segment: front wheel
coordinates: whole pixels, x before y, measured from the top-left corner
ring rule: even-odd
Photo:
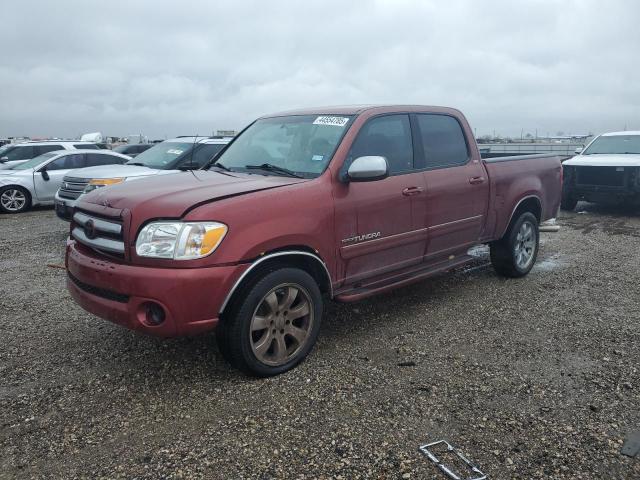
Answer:
[[[501,240],[491,243],[490,250],[490,254],[492,263],[496,272],[504,276],[515,278],[525,276],[532,269],[537,257],[539,246],[539,234],[537,218],[531,212],[526,212],[521,214],[509,228],[507,232]]]
[[[263,377],[277,375],[295,367],[308,355],[315,343],[319,330],[323,309],[323,302],[320,290],[314,279],[305,271],[295,268],[284,267],[264,272],[253,277],[240,291],[218,328],[216,335],[223,356],[234,366],[250,374]]]
[[[0,211],[4,213],[21,213],[29,209],[31,202],[31,198],[28,191],[21,187],[17,186],[7,186],[0,189]]]

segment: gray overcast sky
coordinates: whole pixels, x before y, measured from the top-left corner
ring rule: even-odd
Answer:
[[[445,1],[392,0],[366,1],[203,1],[199,2],[117,1],[100,2],[80,1],[40,2],[10,0],[3,3],[0,36],[0,136],[73,136],[98,130],[109,136],[142,133],[156,139],[181,134],[209,134],[216,129],[240,129],[258,115],[294,107],[362,103],[413,103],[452,106],[462,109],[479,135],[492,132],[515,135],[523,131],[580,133],[640,127],[640,1],[593,0]]]

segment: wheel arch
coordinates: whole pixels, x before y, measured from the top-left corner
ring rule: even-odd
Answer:
[[[328,294],[332,299],[333,291],[331,277],[329,270],[326,264],[314,249],[304,246],[290,246],[276,249],[265,253],[253,261],[247,270],[246,269],[233,285],[227,294],[219,310],[219,314],[222,315],[231,302],[235,294],[239,291],[241,286],[253,276],[260,267],[265,267],[271,264],[276,264],[282,266],[290,266],[299,268],[308,273],[315,279],[322,293]]]
[[[528,195],[519,200],[513,209],[505,228],[500,237],[501,238],[508,232],[514,220],[518,218],[521,213],[526,212],[532,212],[536,217],[539,224],[541,220],[543,211],[542,207],[542,203],[540,199],[537,195]]]

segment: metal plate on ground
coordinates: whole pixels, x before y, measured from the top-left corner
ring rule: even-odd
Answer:
[[[454,480],[486,480],[487,476],[458,450],[445,440],[441,440],[420,446],[419,450],[427,456],[429,460],[435,464],[445,475]],[[453,467],[444,463],[433,451],[435,447],[442,447],[446,447],[445,454],[452,454],[469,470],[464,474],[456,473]],[[438,455],[442,455],[440,452]]]
[[[621,454],[631,457],[638,457],[640,453],[640,431],[636,431],[629,434],[626,439],[621,450]]]

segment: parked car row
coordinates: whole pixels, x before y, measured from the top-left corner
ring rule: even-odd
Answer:
[[[559,207],[572,208],[579,199],[597,201],[614,196],[619,200],[637,199],[640,188],[640,132],[621,132],[601,135],[562,167],[563,157],[548,154],[482,159],[465,117],[456,109],[414,106],[319,108],[260,117],[235,138],[178,137],[147,148],[133,159],[117,152],[76,150],[46,153],[0,174],[0,206],[5,211],[19,212],[31,205],[55,202],[57,216],[71,222],[66,254],[67,288],[77,303],[91,313],[131,329],[164,337],[198,334],[215,328],[221,352],[233,365],[255,376],[275,375],[293,368],[309,354],[317,337],[326,298],[349,303],[446,271],[473,260],[467,250],[476,244],[488,244],[496,273],[508,277],[523,277],[533,268],[539,249],[538,224],[555,216]]]

